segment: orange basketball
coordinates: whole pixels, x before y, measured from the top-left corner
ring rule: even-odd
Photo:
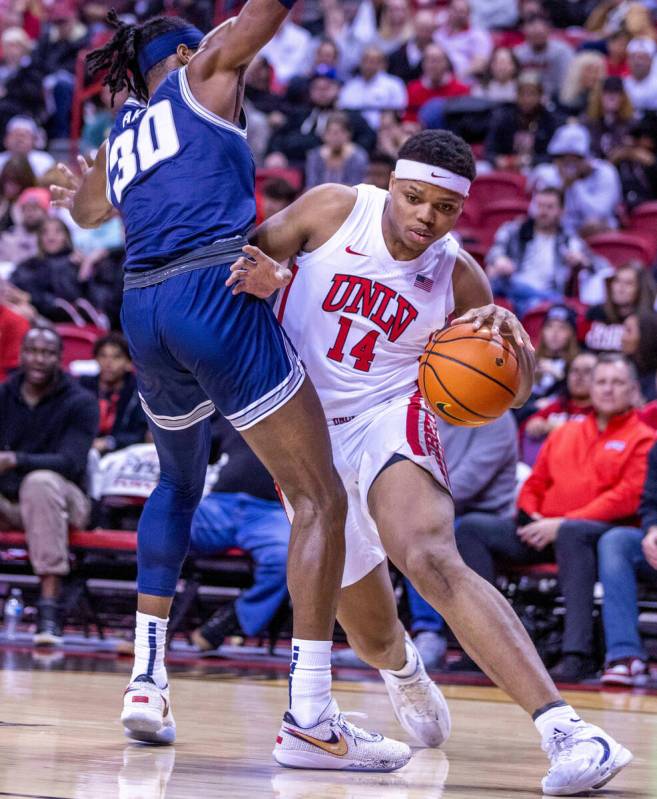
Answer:
[[[451,424],[465,426],[481,426],[501,416],[512,405],[520,383],[520,371],[517,357],[511,344],[499,335],[492,336],[485,329],[473,330],[471,323],[458,323],[434,334],[420,359],[419,376],[419,386],[424,398],[435,413]]]

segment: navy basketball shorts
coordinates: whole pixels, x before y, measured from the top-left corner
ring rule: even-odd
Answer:
[[[141,403],[145,413],[156,426],[169,430],[185,429],[210,416],[216,408],[239,430],[246,430],[283,406],[302,385],[305,374],[299,358],[266,302],[247,294],[233,295],[225,285],[230,264],[192,270],[149,287],[128,289],[124,294],[121,320],[136,370]]]

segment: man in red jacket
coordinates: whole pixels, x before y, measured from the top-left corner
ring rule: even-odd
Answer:
[[[5,380],[9,372],[19,366],[21,343],[25,334],[30,327],[29,321],[13,311],[9,307],[2,303],[2,285],[0,282],[0,383]]]
[[[497,520],[497,525],[475,513],[462,518],[457,535],[458,546],[466,563],[492,582],[495,576],[494,562],[495,556],[517,563],[557,561],[566,610],[562,659],[552,671],[552,676],[563,681],[577,681],[594,673],[597,667],[593,657],[593,589],[596,578],[596,544],[601,535],[621,520],[632,522],[636,516],[646,471],[647,455],[656,433],[640,421],[631,404],[637,384],[634,368],[622,355],[606,355],[599,358],[593,373],[591,390],[592,414],[582,419],[569,421],[550,435],[541,449],[532,473],[523,487],[517,502],[517,519]]]

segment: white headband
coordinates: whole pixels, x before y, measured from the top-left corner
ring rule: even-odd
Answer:
[[[429,183],[459,193],[464,197],[468,197],[471,181],[448,170],[412,160],[400,159],[396,163],[394,172],[397,179],[416,180]]]

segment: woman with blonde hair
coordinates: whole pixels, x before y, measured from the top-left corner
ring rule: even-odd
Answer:
[[[381,16],[377,34],[372,44],[388,56],[401,47],[413,36],[412,15],[408,0],[385,0]]]
[[[606,59],[601,53],[591,50],[584,50],[576,55],[571,61],[559,97],[559,103],[568,114],[578,115],[584,111],[587,106],[590,94],[593,90],[606,75]]]
[[[615,76],[610,76],[598,83],[590,93],[586,113],[583,120],[589,130],[591,150],[595,157],[608,159],[612,151],[622,144],[629,131],[634,115],[632,104],[625,90],[622,78]]]

